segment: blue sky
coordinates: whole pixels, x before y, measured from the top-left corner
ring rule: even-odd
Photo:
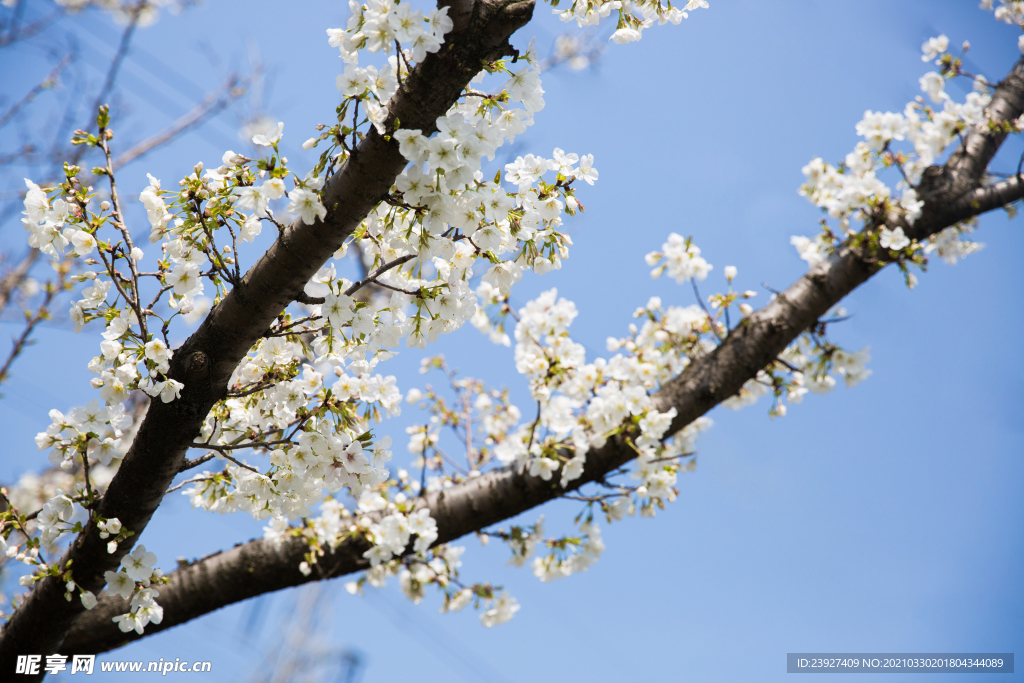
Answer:
[[[348,596],[339,581],[325,585],[321,635],[335,646],[363,653],[363,681],[389,681],[408,674],[420,681],[782,680],[787,652],[1024,652],[1024,535],[1020,349],[1021,224],[1001,213],[982,219],[978,238],[989,246],[952,268],[937,259],[912,292],[893,271],[880,274],[843,302],[853,317],[833,330],[836,341],[852,350],[871,345],[873,376],[855,388],[808,398],[783,419],[769,420],[766,401],[739,412],[713,410],[714,428],[700,437],[697,471],[680,477],[680,498],[654,520],[634,518],[603,529],[608,550],[589,571],[548,585],[506,564],[507,549],[466,539],[465,578],[504,584],[523,606],[511,623],[485,630],[473,612],[439,616],[434,597],[415,607],[393,585],[361,598]],[[740,289],[783,288],[805,271],[788,237],[815,234],[818,211],[797,194],[801,167],[815,156],[838,162],[855,143],[854,125],[866,109],[900,111],[918,92],[921,42],[940,33],[972,43],[966,68],[998,80],[1019,56],[1016,29],[998,24],[972,2],[714,2],[678,26],[653,27],[637,45],[609,45],[596,67],[582,72],[556,70],[543,74],[547,105],[514,150],[549,155],[554,147],[594,156],[601,181],[579,193],[587,214],[569,224],[574,246],[562,271],[525,278],[513,293],[519,304],[554,286],[581,310],[571,332],[592,357],[604,354],[604,338],[624,334],[633,310],[655,294],[676,305],[694,303],[690,289],[650,278],[642,257],[673,231],[692,236],[715,269],[702,289],[724,288],[723,265],[738,266]],[[258,51],[269,74],[261,108],[285,125],[285,151],[296,168],[312,156],[299,148],[316,123],[329,121],[339,95],[332,84],[341,64],[323,29],[345,24],[343,3],[254,1],[210,2],[141,31],[121,82],[122,99],[132,109],[123,137],[142,137],[182,115],[191,101]],[[96,343],[54,326],[23,358],[0,403],[0,424],[9,438],[0,463],[4,481],[45,464],[30,438],[49,423],[45,413],[89,400],[87,363]],[[106,656],[129,659],[211,659],[218,678],[243,680],[280,635],[275,619],[290,610],[294,590],[223,611]],[[178,556],[197,557],[260,534],[261,523],[198,512],[171,495],[142,539],[169,570]],[[225,148],[244,149],[231,112],[170,148],[122,171],[119,183],[137,196],[149,171],[170,185],[199,160],[216,165]],[[521,407],[529,406],[525,382],[513,371],[512,354],[468,328],[433,347],[464,373],[510,389]],[[87,14],[54,30],[76,34],[97,79],[118,32],[102,15]],[[534,21],[512,41],[523,48],[533,34],[542,53],[565,28],[540,4]],[[418,351],[405,351],[389,363],[403,391],[420,384]],[[0,54],[29,81],[47,71],[36,53]],[[1012,139],[993,168],[1012,171],[1023,146]],[[402,462],[403,427],[418,417],[410,407],[391,427]],[[542,510],[550,522],[575,515],[575,506],[561,502]]]

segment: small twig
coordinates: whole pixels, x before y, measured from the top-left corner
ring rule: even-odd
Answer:
[[[779,357],[776,357],[775,361],[781,364],[786,367],[793,372],[803,372],[803,371],[791,364]]]
[[[275,219],[270,209],[267,209],[266,214],[263,218],[264,218],[272,222],[278,229],[280,234],[286,230],[286,226],[281,223]]]
[[[133,292],[133,297],[129,298],[125,295],[126,302],[135,311],[142,334],[142,339],[144,343],[149,341],[146,318],[139,300],[140,292],[137,267],[132,254],[134,250],[134,245],[124,219],[116,184],[112,163],[112,159],[106,134],[107,129],[104,125],[99,131],[99,143],[104,153],[106,164],[106,173],[109,181],[115,228],[120,232],[125,241],[127,262],[130,273]],[[114,275],[114,254],[112,249],[111,254],[111,274]],[[137,19],[138,9],[133,16],[133,23]]]
[[[206,446],[209,448],[213,448],[219,451],[221,456],[227,459],[240,467],[244,468],[257,474],[261,473],[255,468],[239,461],[227,453],[222,451],[220,447]]]
[[[239,444],[233,444],[224,446],[205,443],[201,444],[195,444],[191,447],[198,448],[203,448],[215,450],[228,457],[226,454],[228,451],[262,447],[286,444],[291,444],[292,442],[288,440],[277,440],[271,441],[256,442],[252,441]],[[246,464],[242,466],[248,467]]]
[[[379,282],[375,280],[372,280],[373,284],[390,290],[408,295],[413,297],[421,295],[422,290],[406,290],[401,288],[395,287],[386,283]]]
[[[408,254],[381,266],[372,274],[350,286],[344,293],[348,296],[352,296],[357,290],[372,282],[374,284],[405,293],[415,295],[416,291],[411,293],[382,283],[377,280],[383,273],[393,268],[403,264],[416,258],[416,254]]]
[[[211,460],[217,456],[213,453],[209,453],[191,460],[187,459],[180,466],[178,471],[181,472],[191,469]]]
[[[272,380],[259,382],[247,389],[235,391],[228,391],[226,396],[230,398],[240,398],[254,394],[274,386],[280,382],[286,380]],[[277,336],[275,335],[264,335],[267,336]]]
[[[626,491],[595,496],[586,496],[571,494],[564,494],[560,497],[565,499],[591,503],[596,502],[601,502],[608,499],[616,498],[620,498],[628,495],[630,491]]]
[[[724,339],[717,329],[716,321],[706,306],[701,296],[695,279],[691,278],[690,280],[698,303],[707,316],[709,325],[712,331],[719,340],[720,341],[724,341]]]
[[[281,336],[285,336],[291,334],[300,334],[308,332],[310,330],[292,331],[288,331],[292,328],[303,323],[321,320],[324,316],[308,316],[282,325],[275,329],[271,328],[268,332],[263,335],[264,337]],[[308,299],[311,297],[305,297]]]
[[[496,100],[500,96],[488,94],[473,90],[468,90],[464,92],[464,96],[477,97],[484,99]]]
[[[163,294],[172,289],[173,289],[173,285],[163,285],[147,307],[150,311],[156,306]],[[159,277],[159,274],[155,273],[139,273],[140,277],[149,276]]]
[[[210,258],[210,260],[213,265],[226,281],[235,286],[239,285],[240,278],[236,278],[235,274],[231,270],[224,261],[222,254],[218,251],[213,233],[207,224],[206,219],[200,201],[199,197],[193,197],[193,202],[196,214],[199,218],[201,226],[209,241],[209,243],[204,250]],[[237,257],[235,260],[237,265]]]
[[[681,458],[690,457],[696,454],[694,452],[687,453],[682,453],[678,455],[665,457],[656,458],[646,462],[649,464],[652,464],[662,462],[667,462],[677,460]]]
[[[537,402],[538,407],[537,414],[535,419],[531,427],[529,442],[527,446],[528,453],[532,445],[534,440],[535,432],[541,418],[542,409],[540,401]]]
[[[309,421],[314,416],[314,412],[310,412],[305,416],[296,421],[295,426],[291,433],[287,435],[286,440],[291,442],[297,432],[301,430],[305,423]]]
[[[311,328],[300,330],[296,330],[280,332],[269,331],[263,334],[263,338],[269,338],[286,337],[296,335],[300,335],[310,334],[315,335],[323,331],[326,327],[322,327],[318,328]]]
[[[182,482],[177,485],[170,488],[164,493],[165,496],[170,493],[175,491],[183,487],[188,484],[193,483],[204,481],[208,481],[214,479],[214,476],[207,476],[203,477],[196,477]]]
[[[241,276],[237,246],[237,241],[235,233],[229,221],[224,221],[224,224],[230,234],[232,242],[232,259],[234,262],[234,271],[235,285],[241,282]]]
[[[63,289],[63,276],[58,284],[50,283],[43,301],[37,310],[27,322],[22,334],[14,342],[13,347],[5,362],[0,368],[0,384],[6,380],[11,365],[29,343],[29,339],[34,329],[43,319],[49,315],[47,308],[57,293]]]

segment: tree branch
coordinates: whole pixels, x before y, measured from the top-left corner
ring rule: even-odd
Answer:
[[[204,120],[220,112],[229,106],[246,92],[249,82],[248,78],[242,79],[236,74],[232,74],[215,94],[208,95],[203,102],[181,117],[167,129],[135,145],[115,158],[113,162],[114,170],[145,155],[172,140],[182,133],[201,124]]]
[[[851,248],[842,248],[827,261],[820,263],[762,309],[745,318],[712,353],[694,360],[681,375],[666,383],[653,397],[658,411],[678,410],[668,434],[678,431],[739,390],[743,384],[776,359],[786,346],[855,288],[881,269],[876,260]],[[339,576],[367,568],[368,562],[361,555],[370,547],[365,541],[348,539],[318,561],[309,577],[297,569],[309,547],[298,539],[288,539],[279,546],[259,538],[182,567],[169,575],[170,583],[161,588],[160,603],[164,609],[163,622],[147,626],[146,637],[247,598],[288,587]],[[583,475],[561,490],[556,476],[549,482],[509,468],[498,469],[424,497],[423,504],[438,523],[438,543],[445,543],[512,517],[590,483],[603,481],[607,474],[632,460],[637,453],[617,436],[600,449],[588,453]],[[932,175],[946,174],[949,183],[944,192],[933,194],[914,226],[915,237],[921,240],[963,219],[996,207],[995,200],[1010,201],[1024,197],[1024,183],[1007,181],[988,188],[977,187],[985,167],[1006,135],[985,131],[972,131],[965,140],[963,153],[958,152]],[[109,650],[139,638],[135,633],[121,634],[110,619],[126,611],[127,603],[118,596],[103,595],[96,608],[80,617],[61,648],[62,653],[95,653]],[[1024,60],[1020,61],[997,90],[992,109],[1003,120],[1012,120],[1024,113]],[[971,205],[973,213],[963,215],[960,208]]]
[[[97,510],[99,518],[117,517],[134,534],[111,555],[93,522],[78,536],[60,562],[61,569],[71,564],[77,586],[97,593],[105,586],[103,572],[115,569],[148,524],[212,406],[226,394],[228,381],[237,363],[365,217],[386,194],[407,163],[393,138],[386,139],[371,128],[353,157],[329,180],[322,195],[328,216],[308,226],[297,218],[185,343],[175,352],[168,375],[185,384],[180,398],[170,403],[152,402],[135,439]],[[455,6],[455,30],[448,35],[443,49],[420,62],[389,103],[385,127],[390,130],[399,118],[403,127],[421,129],[426,136],[436,131],[436,120],[453,105],[483,64],[513,53],[508,41],[512,33],[527,23],[532,15],[534,0],[480,0]],[[57,651],[70,627],[85,610],[79,600],[64,600],[65,586],[59,578],[49,577],[37,582],[0,634],[0,670],[13,670],[17,655],[29,652],[47,655]]]

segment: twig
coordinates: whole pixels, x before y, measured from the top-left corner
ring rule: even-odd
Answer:
[[[50,283],[43,301],[33,316],[28,320],[22,333],[15,341],[9,356],[0,368],[0,383],[5,381],[11,365],[29,343],[29,338],[34,329],[49,314],[47,307],[59,291],[63,289],[63,277],[61,277],[59,285]]]
[[[251,395],[259,392],[263,390],[274,386],[279,383],[279,380],[272,380],[268,382],[260,382],[245,390],[233,391],[228,391],[226,395],[229,398],[239,398]],[[276,335],[265,335],[268,336],[278,336]]]
[[[781,364],[786,367],[793,372],[803,372],[803,371],[779,357],[776,357],[775,361]]]
[[[290,440],[285,439],[281,440],[257,442],[250,441],[245,443],[228,445],[224,446],[205,443],[201,444],[196,444],[192,447],[199,448],[203,448],[215,450],[228,457],[226,454],[227,451],[238,450],[276,445],[291,444]]]
[[[215,458],[217,456],[213,453],[209,453],[191,460],[187,459],[183,462],[179,468],[179,473],[198,466]]]
[[[362,287],[372,282],[372,283],[405,293],[415,295],[416,291],[411,293],[382,283],[377,280],[383,273],[395,267],[403,264],[416,258],[416,254],[408,254],[383,265],[370,275],[349,287],[345,292],[346,295],[350,296]]]
[[[690,280],[698,303],[707,316],[709,325],[712,331],[719,340],[720,341],[725,341],[719,332],[714,318],[706,306],[701,296],[695,279],[691,278]]]
[[[139,299],[140,291],[138,279],[138,269],[132,254],[134,250],[134,245],[124,219],[124,215],[121,206],[112,165],[112,159],[106,134],[107,126],[101,126],[99,132],[99,144],[104,153],[106,164],[106,169],[110,187],[115,228],[121,233],[127,247],[125,255],[130,273],[133,292],[132,299],[125,295],[126,302],[135,312],[140,328],[143,344],[149,341],[147,321]],[[110,271],[112,278],[116,281],[115,254],[112,247]]]
[[[230,461],[239,466],[260,475],[260,472],[256,469],[235,459],[235,458],[224,452],[219,447],[207,446],[209,448],[213,448],[216,450],[220,451],[220,455]]]
[[[527,446],[528,453],[532,446],[534,439],[536,427],[537,427],[541,418],[542,409],[540,401],[537,402],[538,407],[537,414],[535,419],[531,427],[529,442]]]
[[[211,480],[215,477],[211,476],[206,476],[204,477],[196,477],[182,482],[177,485],[170,488],[164,493],[165,497],[168,494],[181,488],[188,484]]]

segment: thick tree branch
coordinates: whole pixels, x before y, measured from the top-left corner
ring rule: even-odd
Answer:
[[[667,383],[653,397],[660,412],[674,407],[678,413],[668,433],[678,431],[736,392],[839,301],[881,269],[876,261],[845,247],[815,267],[765,307],[742,321],[712,353],[693,362],[683,374]],[[309,577],[297,569],[309,547],[293,538],[279,545],[258,539],[181,567],[170,575],[170,583],[161,589],[160,602],[164,609],[163,622],[147,626],[147,636],[250,597],[312,581],[342,576],[368,567],[362,555],[369,546],[363,541],[347,540],[320,560]],[[427,495],[423,504],[438,523],[439,543],[445,543],[512,517],[604,477],[634,458],[635,450],[613,438],[602,449],[588,453],[583,476],[561,490],[557,476],[548,482],[504,467],[445,490]],[[987,131],[975,131],[967,136],[964,153],[954,154],[946,165],[930,174],[948,179],[945,192],[933,194],[913,228],[916,239],[923,239],[953,224],[1024,196],[1024,184],[1015,178],[985,188],[977,187],[981,176],[1005,135]],[[93,653],[107,651],[139,638],[135,633],[121,634],[110,619],[126,611],[127,602],[116,596],[104,595],[95,609],[81,616],[61,647],[64,653]],[[1020,61],[997,90],[992,111],[1002,120],[1012,120],[1024,113],[1024,60]]]
[[[394,139],[386,139],[371,128],[352,158],[326,184],[322,198],[328,212],[325,220],[308,225],[297,219],[210,314],[197,331],[175,353],[168,376],[185,383],[181,398],[170,403],[153,402],[128,453],[109,487],[97,513],[104,518],[117,517],[134,535],[111,555],[93,522],[77,537],[61,562],[61,567],[71,566],[75,582],[83,589],[98,592],[104,585],[103,572],[115,569],[148,524],[213,404],[225,395],[229,376],[242,358],[284,308],[301,294],[303,287],[385,195],[406,164]],[[399,118],[403,128],[418,128],[428,135],[436,130],[436,119],[450,108],[483,64],[513,53],[507,39],[532,17],[533,0],[481,0],[459,3],[454,19],[456,27],[438,53],[432,54],[414,69],[389,104],[388,128]],[[31,653],[48,654],[56,652],[70,627],[84,610],[79,600],[65,601],[63,582],[50,576],[36,584],[0,634],[0,670],[14,670],[17,654]]]

